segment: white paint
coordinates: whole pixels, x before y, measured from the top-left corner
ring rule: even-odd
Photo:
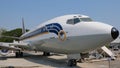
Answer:
[[[35,49],[39,51],[43,51],[52,52],[68,54],[74,54],[82,52],[86,52],[93,49],[103,46],[105,44],[111,43],[110,42],[114,39],[111,36],[111,30],[113,27],[113,26],[99,22],[92,21],[86,22],[80,22],[76,24],[72,25],[73,24],[66,24],[66,23],[68,19],[81,18],[89,18],[89,16],[82,15],[78,14],[74,14],[70,15],[66,15],[58,17],[55,18],[47,21],[39,25],[37,28],[30,31],[22,35],[21,38],[24,38],[28,33],[28,35],[32,32],[39,28],[41,28],[48,24],[53,23],[57,23],[61,25],[63,29],[66,33],[66,38],[67,36],[66,40],[62,41],[60,40],[56,34],[52,33],[42,35],[38,35],[38,36],[26,39],[21,40],[21,41],[26,43],[29,44],[24,46],[28,47],[28,46],[32,49]],[[21,45],[21,43],[18,44]]]

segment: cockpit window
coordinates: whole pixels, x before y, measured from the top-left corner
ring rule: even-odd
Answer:
[[[87,22],[91,22],[93,20],[90,18],[80,18],[81,21]]]
[[[71,19],[67,20],[67,24],[72,24],[72,25],[76,24],[80,22],[89,22],[94,21],[90,18],[73,18],[75,19]]]
[[[80,23],[80,19],[78,18],[74,18],[74,24],[78,23],[79,21]]]
[[[75,24],[81,21],[80,20],[79,18],[73,18],[75,19],[71,19],[67,20],[67,24]]]
[[[67,19],[67,24],[74,24],[74,23],[73,19],[69,19],[68,21]]]

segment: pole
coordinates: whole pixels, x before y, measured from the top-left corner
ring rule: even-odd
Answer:
[[[108,60],[108,62],[109,68],[110,68],[110,64],[111,58],[109,56]]]

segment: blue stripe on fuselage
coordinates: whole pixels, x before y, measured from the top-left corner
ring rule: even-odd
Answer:
[[[57,33],[61,30],[63,30],[62,26],[60,24],[56,23],[54,23],[46,25],[48,32],[55,33],[57,35],[59,34]]]
[[[59,34],[57,33],[61,30],[63,30],[62,26],[58,23],[50,23],[52,24],[48,24],[40,28],[39,28],[32,32],[24,36],[23,37],[22,39],[28,38],[32,37],[36,35],[46,33],[44,32],[55,33],[57,35]]]

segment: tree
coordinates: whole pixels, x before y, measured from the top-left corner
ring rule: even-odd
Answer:
[[[6,32],[6,29],[4,28],[0,28],[0,35],[4,32]]]
[[[19,40],[14,38],[5,37],[4,36],[19,37],[22,35],[22,29],[20,28],[16,28],[16,29],[8,31],[2,32],[2,34],[3,38],[2,36],[0,39],[0,42],[13,42],[13,40]],[[30,31],[28,29],[25,31]]]

